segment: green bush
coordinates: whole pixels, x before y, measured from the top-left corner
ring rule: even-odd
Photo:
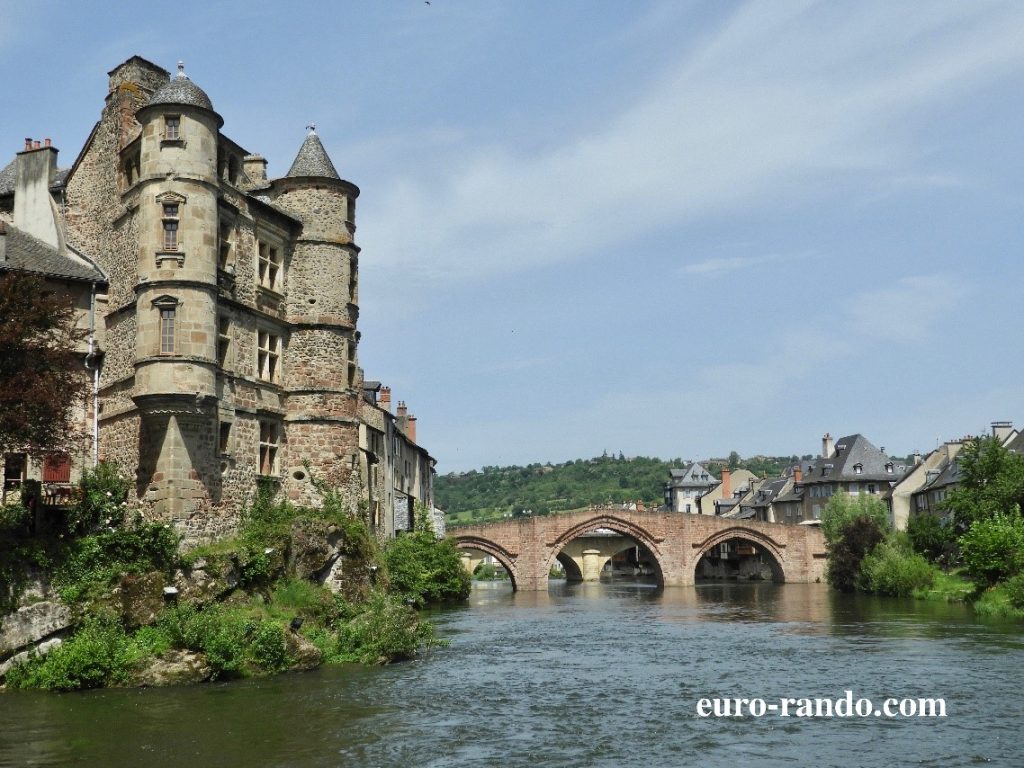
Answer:
[[[412,658],[421,646],[435,643],[430,625],[420,622],[416,612],[393,595],[376,592],[358,613],[340,626],[336,645],[327,656],[332,660],[372,664]]]
[[[1009,513],[997,513],[990,517],[976,520],[959,540],[961,555],[965,569],[972,578],[981,583],[990,585],[1024,571],[1024,521],[1018,507]]]
[[[31,524],[31,514],[28,508],[20,503],[12,503],[5,505],[0,505],[0,536],[15,534],[23,534],[29,531]]]
[[[929,513],[911,515],[908,521],[907,534],[914,551],[922,555],[930,562],[937,562],[949,559],[956,546],[956,536],[952,525],[946,524],[936,516]]]
[[[846,493],[837,493],[830,498],[821,516],[821,528],[827,542],[830,546],[839,541],[846,527],[855,520],[866,519],[873,522],[880,532],[889,529],[888,509],[883,501],[875,495],[863,494],[852,496]]]
[[[123,683],[128,680],[137,656],[121,624],[110,617],[98,616],[88,619],[70,639],[43,657],[36,657],[22,665],[11,669],[6,676],[6,684],[13,688],[35,688],[64,691],[94,688]]]
[[[73,535],[80,535],[97,529],[104,526],[117,526],[122,524],[125,519],[130,482],[119,474],[116,464],[101,462],[94,468],[84,470],[76,491],[76,501],[67,512],[66,530]]]
[[[860,567],[865,556],[884,540],[885,536],[876,518],[864,516],[846,520],[835,534],[835,540],[829,543],[826,576],[829,583],[835,588],[845,592],[855,591],[860,574]]]
[[[1024,573],[1019,573],[1007,579],[1003,586],[1009,601],[1012,606],[1017,609],[1024,609]]]
[[[392,590],[398,595],[419,605],[435,604],[466,599],[471,591],[471,579],[462,564],[460,553],[451,540],[437,540],[431,532],[417,531],[396,537],[384,548],[384,559]]]
[[[140,523],[131,527],[111,529],[77,539],[67,545],[64,560],[56,569],[54,584],[60,591],[62,598],[70,603],[94,597],[125,574],[142,574],[154,571],[170,571],[177,563],[178,535],[164,525]]]
[[[863,558],[857,583],[862,590],[890,596],[911,596],[915,589],[923,589],[931,587],[934,579],[934,568],[923,556],[910,550],[908,545],[901,544],[897,539],[893,538],[881,543]]]

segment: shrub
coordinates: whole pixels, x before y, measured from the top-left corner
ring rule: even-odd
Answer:
[[[884,539],[884,532],[875,517],[861,516],[845,521],[835,534],[835,540],[829,542],[828,560],[826,574],[828,582],[834,587],[844,592],[851,592],[855,589],[859,576],[862,559]]]
[[[466,599],[471,591],[471,578],[462,565],[460,554],[451,540],[437,540],[432,533],[417,531],[397,537],[388,543],[384,550],[384,559],[392,590],[401,597],[420,605],[433,604]]]
[[[949,556],[956,547],[956,536],[952,525],[946,524],[936,516],[928,513],[911,515],[908,521],[907,534],[914,551],[924,556],[929,562],[936,562]]]
[[[1007,579],[1003,586],[1011,605],[1017,609],[1024,609],[1024,573],[1019,573]]]
[[[360,612],[339,627],[338,638],[334,653],[329,655],[336,661],[346,661],[364,663],[384,663],[413,657],[421,645],[434,643],[431,625],[419,621],[417,613],[394,596],[376,592]]]
[[[13,503],[5,505],[0,505],[0,536],[14,534],[23,534],[29,531],[31,524],[31,514],[28,508],[20,503]]]
[[[894,596],[911,596],[915,589],[931,587],[934,577],[934,569],[923,556],[910,550],[908,545],[904,545],[893,538],[881,543],[865,556],[861,563],[858,585],[861,589],[879,594]]]
[[[11,669],[6,676],[6,684],[13,688],[37,688],[66,691],[99,687],[126,682],[131,672],[136,656],[121,624],[109,617],[99,616],[88,619],[70,639],[44,657],[37,657],[22,665]]]
[[[130,527],[112,529],[84,537],[69,544],[64,562],[57,567],[54,582],[65,601],[74,602],[91,597],[127,573],[141,574],[154,571],[168,571],[174,567],[177,561],[178,535],[164,525],[141,523]]]
[[[888,511],[884,502],[876,496],[867,494],[852,496],[845,493],[838,493],[831,497],[823,512],[821,519],[821,528],[827,542],[830,546],[839,541],[843,534],[843,529],[855,520],[863,518],[874,522],[880,532],[889,529]]]
[[[118,526],[124,522],[130,486],[130,482],[119,474],[116,464],[101,462],[94,468],[84,470],[76,491],[76,500],[67,513],[66,530],[73,535],[80,535],[104,526]]]
[[[1009,513],[997,513],[991,517],[976,520],[959,540],[962,559],[968,574],[978,582],[990,585],[1024,570],[1024,521],[1018,507]]]

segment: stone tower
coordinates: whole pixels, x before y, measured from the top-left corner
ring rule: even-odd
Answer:
[[[308,134],[286,176],[273,181],[267,193],[273,204],[303,222],[294,242],[288,269],[287,318],[289,324],[288,363],[283,375],[286,398],[285,428],[290,466],[283,484],[290,498],[304,501],[314,496],[301,466],[307,461],[334,487],[350,486],[358,495],[358,405],[362,384],[356,358],[358,306],[357,285],[358,247],[354,244],[356,186],[340,178],[312,125],[308,127]]]
[[[219,501],[219,475],[211,470],[216,466],[217,394],[218,212],[217,137],[223,122],[206,94],[187,77],[180,63],[177,74],[156,90],[135,115],[141,127],[138,168],[137,269],[135,288],[135,374],[132,398],[140,414],[139,476],[158,516],[178,520],[188,519],[210,496]]]

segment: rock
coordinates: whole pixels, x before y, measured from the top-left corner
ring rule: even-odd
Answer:
[[[131,628],[148,625],[154,622],[166,603],[163,593],[163,588],[166,583],[166,577],[161,572],[153,572],[142,575],[127,574],[122,577],[120,583],[112,592],[112,601],[115,608],[119,610],[127,626]]]
[[[202,653],[172,650],[164,653],[162,657],[150,659],[146,665],[132,676],[129,685],[155,687],[162,686],[195,684],[209,680],[212,674],[212,668]]]
[[[320,666],[323,660],[323,654],[313,643],[303,636],[294,632],[286,632],[286,642],[289,654],[296,660],[291,668],[297,670],[309,670]]]
[[[215,564],[204,560],[198,561],[192,568],[176,571],[173,578],[173,584],[178,590],[178,601],[203,605],[220,600],[230,594],[238,585],[240,576],[238,565],[231,559],[226,559],[223,563]]]
[[[0,658],[54,634],[68,629],[73,623],[72,611],[68,606],[58,601],[42,601],[19,609],[3,618],[0,628]]]
[[[20,652],[2,663],[0,663],[0,679],[4,678],[10,669],[29,660],[33,654],[39,656],[45,656],[52,649],[60,646],[64,641],[59,638],[53,638],[41,643],[33,649]]]
[[[330,569],[340,554],[339,545],[342,539],[341,533],[333,526],[322,520],[300,517],[293,521],[291,528],[291,545],[289,566],[299,578],[320,581],[323,573]]]

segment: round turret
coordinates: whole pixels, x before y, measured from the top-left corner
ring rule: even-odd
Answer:
[[[194,107],[210,112],[217,118],[219,129],[223,124],[223,118],[215,112],[210,97],[185,74],[183,62],[178,62],[178,70],[176,75],[172,77],[153,94],[144,106],[139,109],[138,114],[152,107],[165,107],[171,105]]]

